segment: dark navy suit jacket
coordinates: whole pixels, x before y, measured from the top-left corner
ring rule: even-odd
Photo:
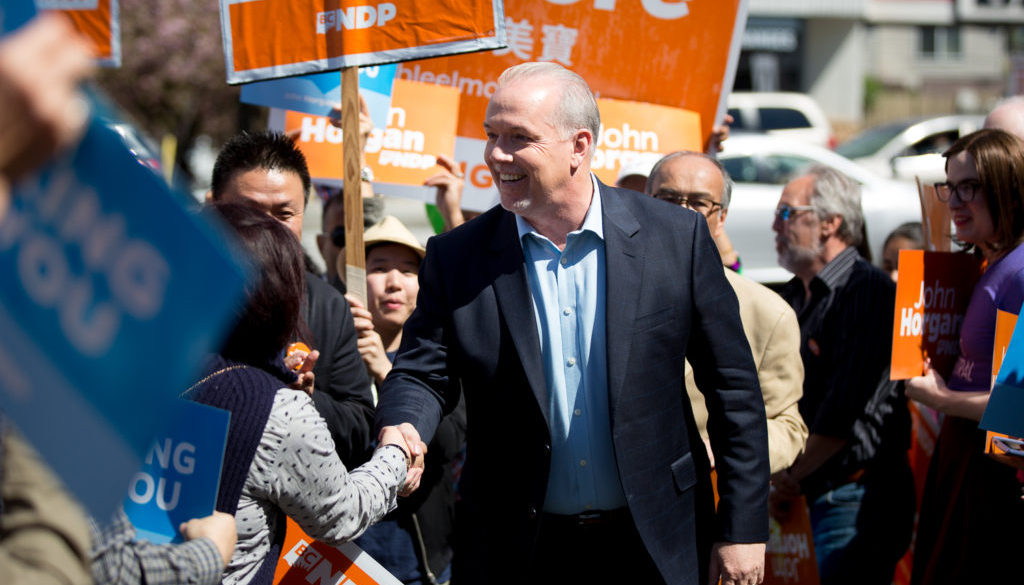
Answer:
[[[737,300],[722,271],[721,263],[703,216],[634,192],[601,185],[607,280],[607,353],[612,435],[619,474],[630,511],[646,547],[668,584],[704,585],[713,541],[762,542],[768,540],[768,461],[765,413],[752,358],[740,321]],[[401,350],[382,390],[377,413],[377,426],[411,422],[428,442],[442,412],[453,409],[464,392],[467,410],[467,455],[460,488],[463,506],[457,519],[456,574],[467,583],[526,583],[543,509],[551,453],[543,359],[514,216],[498,206],[460,228],[430,240],[421,270],[418,307],[405,325]],[[716,514],[709,480],[709,465],[684,388],[684,355],[693,363],[698,387],[706,389],[711,439],[716,456],[720,502]]]

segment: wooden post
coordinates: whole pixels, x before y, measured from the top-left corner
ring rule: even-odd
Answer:
[[[343,138],[345,234],[346,285],[348,292],[359,298],[361,302],[366,303],[365,256],[363,233],[363,210],[361,188],[361,174],[362,146],[360,142],[359,115],[359,84],[357,67],[346,67],[341,69],[342,115]]]

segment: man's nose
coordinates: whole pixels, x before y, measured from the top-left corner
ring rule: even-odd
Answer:
[[[487,154],[491,160],[503,162],[510,162],[512,158],[511,154],[502,147],[500,140],[496,140],[492,144]]]

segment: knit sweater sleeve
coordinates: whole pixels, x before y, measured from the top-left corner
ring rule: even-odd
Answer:
[[[313,538],[332,545],[343,543],[356,537],[396,506],[397,492],[406,476],[405,456],[399,449],[379,449],[367,463],[349,472],[338,457],[327,425],[316,409],[312,400],[304,393],[282,388],[277,395],[250,471],[264,480],[251,483],[266,493],[257,495],[275,504]]]

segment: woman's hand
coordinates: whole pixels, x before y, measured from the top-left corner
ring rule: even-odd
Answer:
[[[905,385],[907,397],[941,412],[946,412],[945,405],[952,392],[946,384],[945,380],[932,368],[930,359],[925,359],[925,374],[907,380]]]
[[[346,295],[346,299],[350,305],[357,334],[357,347],[367,369],[372,376],[379,389],[383,382],[393,366],[388,358],[381,338],[374,328],[371,314],[357,298],[351,295]]]

